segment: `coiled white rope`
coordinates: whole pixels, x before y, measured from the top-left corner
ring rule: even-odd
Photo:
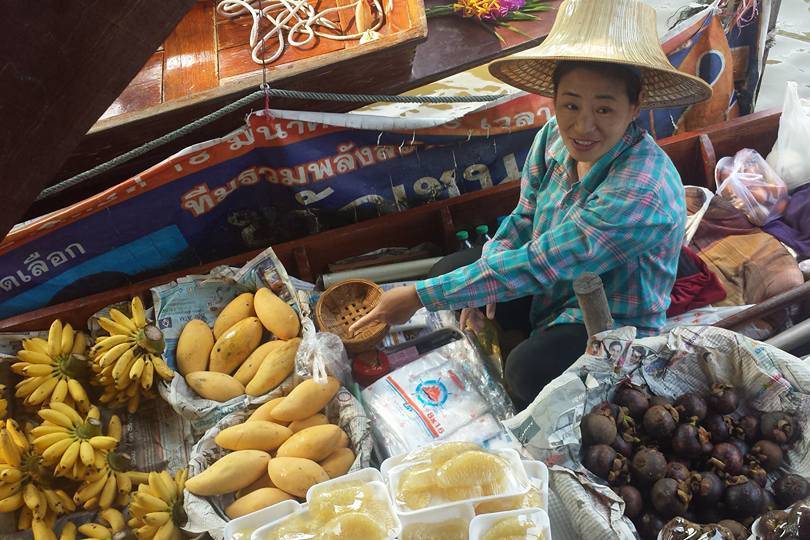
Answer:
[[[299,48],[307,46],[317,37],[339,41],[358,40],[363,41],[376,38],[376,33],[384,24],[384,12],[379,0],[371,0],[376,12],[373,25],[363,29],[359,16],[355,18],[358,32],[351,34],[343,34],[338,26],[326,16],[343,10],[354,9],[358,13],[363,9],[365,0],[358,0],[350,4],[318,11],[306,0],[273,0],[268,3],[257,0],[222,0],[217,6],[217,12],[224,17],[234,18],[247,14],[251,16],[253,21],[250,33],[251,58],[254,62],[261,65],[272,63],[282,56],[287,45]],[[274,52],[267,57],[265,50],[265,43],[274,37],[278,44]],[[259,35],[263,20],[267,20],[272,28],[261,37]],[[334,31],[333,33],[316,30],[318,26]]]

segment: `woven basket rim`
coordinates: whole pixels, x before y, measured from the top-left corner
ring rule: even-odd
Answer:
[[[336,333],[343,343],[348,346],[380,341],[388,330],[388,325],[384,323],[375,323],[353,337],[341,332],[337,333],[334,327],[325,323],[323,312],[328,311],[325,306],[325,300],[336,293],[336,291],[351,285],[361,285],[369,289],[376,290],[380,295],[384,292],[380,286],[370,280],[358,278],[344,280],[329,287],[321,294],[316,305],[315,314],[316,320],[320,328],[324,330]]]

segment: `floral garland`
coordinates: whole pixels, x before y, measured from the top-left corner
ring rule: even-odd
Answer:
[[[425,9],[428,17],[444,16],[458,14],[465,18],[471,18],[476,20],[496,35],[501,42],[506,42],[497,31],[496,27],[502,27],[525,36],[530,37],[512,25],[508,21],[523,21],[540,20],[534,13],[548,11],[552,8],[543,0],[458,0],[454,3],[440,5]]]

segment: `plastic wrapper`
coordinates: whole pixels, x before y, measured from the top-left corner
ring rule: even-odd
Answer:
[[[605,347],[594,343],[622,345],[620,355],[613,359],[603,354],[582,356],[565,372],[546,387],[528,408],[504,423],[521,442],[532,456],[550,464],[550,484],[554,496],[550,502],[550,515],[565,525],[555,528],[555,538],[635,538],[635,531],[630,521],[622,516],[623,503],[607,485],[585,469],[580,462],[580,440],[579,423],[583,415],[598,403],[610,398],[618,383],[624,379],[643,387],[653,394],[673,398],[689,391],[706,394],[713,382],[725,382],[743,391],[743,405],[763,412],[781,410],[794,415],[799,425],[806,425],[810,409],[810,366],[801,360],[773,347],[729,331],[712,327],[678,328],[660,336],[635,340],[635,329],[627,327],[595,335],[589,344],[588,351],[599,352]],[[793,446],[786,453],[786,464],[780,471],[810,476],[810,433],[805,429]]]
[[[295,370],[296,383],[309,378],[313,378],[317,380],[325,373],[339,380],[344,386],[349,387],[352,382],[351,367],[346,350],[341,340],[337,335],[326,332],[316,332],[314,323],[311,319],[307,318],[302,321],[302,341],[296,355]]]
[[[326,415],[329,421],[341,427],[348,435],[356,458],[349,471],[349,473],[369,466],[371,454],[372,442],[368,419],[361,405],[348,390],[342,387],[326,408]],[[223,530],[228,519],[225,515],[224,508],[236,499],[233,494],[214,497],[200,497],[185,491],[184,508],[190,520],[184,530],[196,534],[208,532],[215,540],[223,540]],[[192,448],[189,463],[189,478],[196,475],[229,452],[217,446],[214,440],[217,434],[225,428],[242,423],[253,412],[252,409],[237,411],[223,418],[207,431]]]
[[[281,298],[292,306],[302,319],[302,324],[309,313],[307,304],[301,301],[285,270],[272,249],[268,248],[240,269],[223,266],[215,268],[208,274],[187,276],[152,289],[152,294],[157,324],[163,333],[166,344],[165,358],[170,367],[175,368],[176,364],[174,355],[179,337],[185,324],[193,319],[202,319],[211,326],[221,310],[239,294],[256,290],[262,287],[270,287]],[[261,396],[242,395],[225,402],[219,402],[202,398],[187,385],[183,377],[177,374],[169,385],[160,385],[159,389],[162,397],[169,402],[177,413],[191,421],[195,430],[201,434],[228,414],[266,401],[280,395],[280,388]],[[281,389],[292,384],[291,378],[280,385]]]
[[[788,200],[788,190],[785,183],[757,151],[749,149],[742,149],[733,157],[724,157],[718,161],[715,170],[715,178],[718,196],[728,200],[732,205],[743,213],[752,224],[761,226],[780,217],[786,208]]]
[[[807,155],[808,141],[810,141],[810,101],[799,99],[797,83],[790,80],[787,84],[777,140],[772,150],[767,157],[767,162],[782,179],[791,191],[805,184],[810,182],[810,160]]]
[[[485,363],[468,340],[462,339],[435,350],[421,358],[383,377],[363,391],[362,397],[372,422],[379,453],[382,458],[410,451],[422,445],[436,441],[466,440],[488,447],[488,441],[502,440],[505,432],[499,420],[515,414],[511,402],[502,386],[491,376]]]

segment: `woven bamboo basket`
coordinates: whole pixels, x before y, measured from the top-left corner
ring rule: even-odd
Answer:
[[[360,279],[350,279],[329,287],[320,297],[315,308],[315,318],[321,330],[335,334],[341,338],[348,352],[357,353],[373,349],[384,337],[388,331],[388,326],[383,323],[378,323],[368,326],[355,335],[350,335],[349,327],[355,322],[374,308],[383,292],[381,288],[371,281]]]

